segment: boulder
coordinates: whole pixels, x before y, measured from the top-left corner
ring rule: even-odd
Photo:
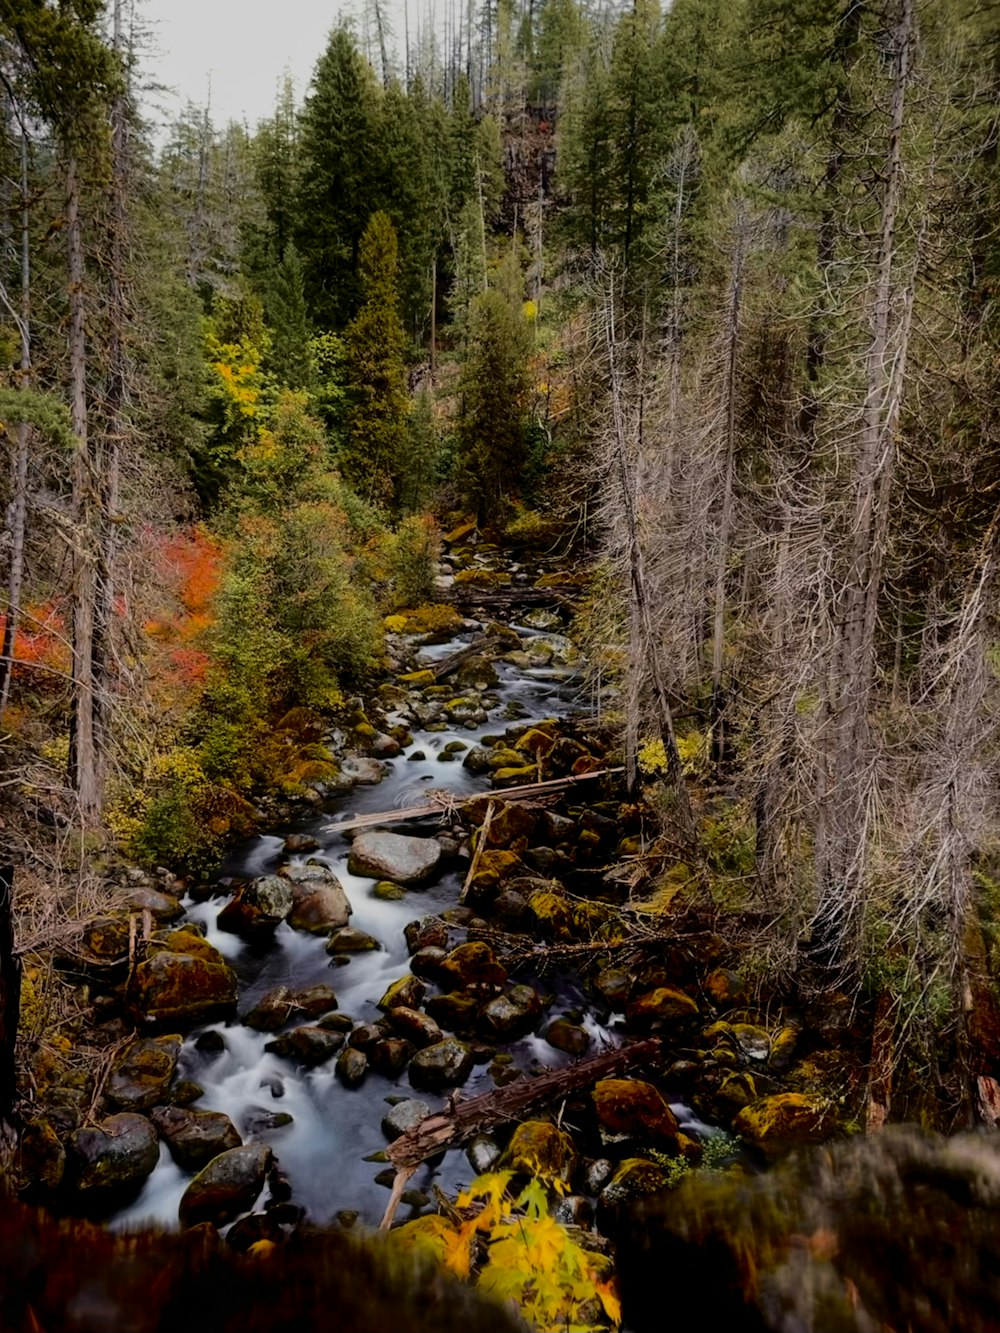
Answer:
[[[669,1188],[669,1178],[665,1168],[645,1158],[626,1158],[619,1165],[599,1196],[597,1214],[598,1227],[602,1233],[613,1237],[638,1200],[666,1193]]]
[[[448,1037],[443,1040],[427,1047],[416,1053],[410,1062],[409,1073],[411,1084],[415,1087],[433,1089],[462,1085],[471,1072],[474,1062],[473,1052],[468,1045],[454,1037]]]
[[[348,865],[350,873],[377,879],[388,879],[403,885],[423,884],[432,877],[437,869],[441,858],[441,848],[435,839],[413,837],[392,833],[373,831],[360,834],[353,842]]]
[[[545,1040],[553,1048],[573,1056],[580,1056],[586,1053],[591,1043],[590,1035],[582,1025],[574,1023],[563,1017],[553,1021],[545,1032]]]
[[[129,910],[135,912],[148,911],[155,922],[164,923],[175,920],[182,916],[184,910],[180,902],[174,895],[165,893],[148,886],[140,886],[130,890],[126,899]]]
[[[335,930],[331,935],[326,946],[326,953],[334,955],[380,950],[382,946],[376,938],[359,929],[347,926]]]
[[[273,1161],[272,1149],[265,1144],[252,1144],[231,1149],[215,1157],[191,1182],[182,1196],[179,1207],[179,1219],[183,1228],[206,1222],[218,1227],[224,1225],[252,1207],[260,1194]]]
[[[776,1158],[795,1148],[826,1141],[836,1129],[836,1120],[830,1100],[816,1094],[787,1092],[760,1098],[746,1106],[737,1115],[733,1125],[734,1131],[769,1158]]]
[[[426,991],[424,983],[414,976],[408,974],[392,983],[378,1003],[378,1008],[384,1011],[400,1006],[412,1009],[418,1009],[423,999]]]
[[[258,1031],[271,1032],[277,1031],[299,1015],[299,1011],[294,993],[284,984],[270,991],[258,1001],[242,1020],[245,1025]]]
[[[318,983],[311,986],[295,992],[294,998],[298,1011],[305,1017],[314,1019],[329,1013],[337,1008],[337,997],[332,987],[323,983]]]
[[[350,1088],[357,1087],[366,1077],[368,1069],[368,1059],[364,1052],[351,1046],[346,1046],[341,1051],[336,1062],[335,1071],[337,1077],[344,1086]]]
[[[381,1126],[386,1138],[393,1141],[431,1115],[431,1108],[424,1100],[410,1098],[398,1102],[382,1119]]]
[[[70,1157],[73,1181],[77,1194],[90,1206],[102,1210],[115,1206],[137,1192],[159,1162],[159,1146],[156,1130],[147,1118],[133,1112],[122,1112],[107,1117],[94,1127],[85,1127],[75,1131],[70,1140]]]
[[[375,785],[381,782],[387,771],[386,766],[377,759],[362,757],[353,757],[345,760],[341,767],[341,774],[357,785]]]
[[[426,1012],[443,1028],[450,1031],[465,1031],[474,1026],[479,1009],[480,1001],[473,996],[460,992],[448,992],[428,998],[425,1006]]]
[[[484,1006],[479,1015],[480,1026],[489,1037],[505,1041],[513,1040],[533,1030],[542,1012],[542,1002],[533,987],[523,983],[514,986],[504,994],[496,997]]]
[[[678,1151],[679,1123],[659,1090],[649,1083],[638,1079],[605,1079],[597,1082],[592,1091],[594,1105],[605,1145],[634,1141],[674,1153]]]
[[[221,1153],[240,1146],[242,1139],[231,1119],[222,1112],[172,1107],[157,1107],[150,1117],[165,1142],[175,1162],[185,1171],[198,1172]]]
[[[388,1036],[378,1041],[368,1058],[375,1071],[385,1077],[394,1080],[401,1075],[413,1053],[413,1045],[401,1036]]]
[[[211,949],[219,962],[189,953],[160,952],[138,965],[133,978],[132,996],[134,1008],[143,1020],[187,1027],[227,1015],[234,1009],[237,998],[237,981],[235,975],[215,949]]]
[[[278,926],[289,914],[293,905],[292,886],[285,877],[268,874],[238,889],[218,915],[217,924],[220,929],[254,942],[267,940]]]
[[[449,953],[439,965],[439,974],[444,984],[460,990],[475,990],[493,993],[507,981],[507,972],[496,959],[491,948],[481,941],[469,941],[458,946]]]
[[[292,885],[293,901],[287,920],[292,928],[310,933],[327,935],[336,930],[347,925],[352,909],[343,886],[334,874],[325,868],[308,867],[322,872],[308,878],[299,879]]]
[[[487,845],[491,847],[513,849],[526,846],[528,842],[534,835],[539,823],[540,811],[538,807],[526,801],[508,801],[503,803],[499,811],[495,813],[488,832]]]
[[[493,897],[500,890],[506,880],[525,875],[525,868],[517,853],[513,851],[487,848],[483,852],[469,886],[481,894],[486,891],[493,891]]]
[[[499,1161],[499,1170],[508,1169],[520,1174],[536,1176],[544,1180],[557,1180],[564,1184],[568,1184],[578,1163],[578,1155],[570,1136],[550,1122],[537,1120],[519,1125]]]
[[[426,1047],[442,1040],[443,1034],[440,1028],[433,1018],[417,1010],[402,1006],[396,1006],[389,1009],[389,1019],[394,1030],[401,1036],[409,1041],[416,1047]]]
[[[345,1036],[340,1032],[333,1032],[317,1026],[303,1026],[266,1043],[265,1050],[309,1068],[317,1067],[332,1058],[344,1046]]]
[[[113,1109],[124,1111],[143,1111],[163,1102],[175,1074],[182,1044],[181,1035],[169,1035],[151,1038],[140,1038],[119,1054],[112,1064],[105,1090],[107,1101]]]
[[[696,1017],[699,1011],[696,1001],[674,986],[661,986],[633,998],[627,1005],[626,1016],[629,1023],[636,1027],[647,1027],[659,1022],[675,1022]]]

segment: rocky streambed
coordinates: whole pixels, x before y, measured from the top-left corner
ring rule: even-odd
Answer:
[[[762,1022],[749,1004],[730,949],[702,918],[677,915],[666,930],[629,932],[634,863],[657,837],[649,811],[624,799],[619,777],[608,776],[610,736],[589,718],[577,650],[566,634],[568,613],[510,597],[504,621],[491,620],[490,609],[403,614],[389,624],[397,670],[366,708],[359,701],[335,743],[342,756],[338,778],[315,784],[316,810],[234,850],[219,879],[177,896],[167,875],[157,886],[136,876],[122,914],[90,925],[73,965],[86,967],[99,1017],[120,1034],[97,1087],[62,1088],[24,1132],[20,1169],[30,1191],[64,1208],[109,1217],[113,1225],[214,1223],[240,1248],[285,1234],[304,1216],[317,1223],[377,1224],[393,1177],[386,1144],[434,1109],[578,1062],[650,1031],[664,1033],[663,1058],[653,1068],[595,1082],[524,1125],[503,1122],[423,1167],[409,1182],[400,1217],[418,1216],[495,1164],[563,1181],[562,1219],[613,1231],[618,1208],[637,1195],[665,1189],[712,1144],[731,1155],[733,1141],[706,1122],[729,1126],[765,1155],[831,1134],[837,1109],[816,1090],[829,1076],[819,1034],[802,1023]],[[465,587],[496,588],[498,575],[471,552],[464,556]],[[429,805],[436,814],[380,825],[370,817]],[[563,790],[517,795],[520,786],[573,779]]]

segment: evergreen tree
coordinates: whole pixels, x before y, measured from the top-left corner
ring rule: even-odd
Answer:
[[[310,349],[310,328],[307,314],[303,266],[294,244],[290,242],[274,268],[264,295],[264,306],[270,337],[270,351],[265,363],[266,367],[280,385],[293,389],[305,389],[310,386],[311,374]]]
[[[358,51],[350,32],[343,25],[335,29],[316,69],[310,94],[306,98],[301,124],[301,173],[296,205],[295,241],[303,260],[310,314],[319,328],[342,329],[357,309],[361,298],[359,260],[361,239],[369,218],[384,197],[383,162],[380,146],[384,121],[380,115],[381,91],[370,67]]]
[[[475,298],[471,305],[468,350],[462,378],[463,409],[459,425],[460,462],[481,522],[491,522],[501,517],[508,499],[518,488],[527,458],[527,423],[530,383],[528,373],[530,334],[519,299],[493,287]]]
[[[364,299],[359,312],[344,333],[350,402],[347,441],[340,461],[344,475],[363,499],[386,506],[395,504],[399,464],[406,438],[408,403],[404,357],[405,338],[398,311],[398,255],[395,231],[387,214],[376,212],[371,218],[360,242],[359,277]]]

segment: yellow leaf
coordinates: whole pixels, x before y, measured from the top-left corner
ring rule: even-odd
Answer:
[[[605,1312],[615,1327],[621,1325],[621,1304],[616,1280],[613,1276],[606,1282],[596,1282],[595,1289]]]

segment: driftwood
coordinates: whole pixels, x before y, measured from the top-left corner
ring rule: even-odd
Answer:
[[[443,680],[466,661],[478,655],[488,646],[498,642],[498,635],[489,633],[477,637],[467,645],[443,658],[436,663],[428,665],[427,669],[433,674],[435,681]]]
[[[387,1149],[387,1157],[398,1170],[411,1168],[451,1147],[457,1146],[501,1122],[520,1119],[527,1112],[552,1102],[605,1078],[615,1076],[633,1066],[653,1062],[662,1054],[663,1046],[661,1037],[652,1037],[614,1049],[535,1078],[524,1077],[500,1089],[466,1100],[456,1099],[449,1108],[428,1116],[393,1142]]]
[[[21,964],[14,947],[13,898],[13,867],[0,865],[0,1126],[13,1126],[15,1121],[16,1093],[15,1050],[19,1020],[21,977]]]
[[[438,800],[426,802],[421,805],[358,816],[325,826],[322,831],[326,833],[339,833],[359,828],[386,825],[441,815],[443,811],[450,808],[458,809],[491,794],[502,800],[519,800],[547,794],[556,794],[576,784],[603,777],[621,774],[625,769],[620,766],[588,773],[553,779],[522,786],[500,789],[493,792],[479,792],[462,796],[444,791]]]
[[[584,590],[579,584],[568,584],[540,589],[529,587],[511,586],[486,588],[467,584],[436,590],[435,600],[465,607],[472,606],[507,608],[514,606],[548,605],[554,602],[561,604],[571,599],[580,597]]]
[[[488,804],[474,855],[472,859],[458,900],[460,905],[464,903],[470,887],[474,879],[486,846],[489,832],[496,808],[496,801],[490,800]]]

